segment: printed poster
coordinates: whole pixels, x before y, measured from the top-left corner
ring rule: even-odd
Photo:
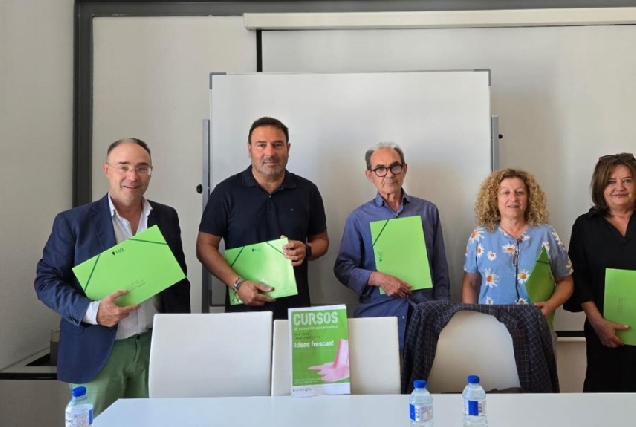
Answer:
[[[308,397],[320,395],[350,394],[349,346],[347,313],[345,305],[333,305],[294,309],[289,309],[290,344],[291,358],[291,397]]]

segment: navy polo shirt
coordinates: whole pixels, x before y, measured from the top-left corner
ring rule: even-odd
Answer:
[[[270,195],[255,181],[250,165],[246,170],[230,177],[218,184],[210,194],[198,231],[222,237],[228,249],[276,239],[283,235],[289,239],[306,242],[308,237],[326,231],[326,218],[322,198],[315,184],[306,179],[287,171],[281,185]],[[298,288],[298,295],[279,299],[262,307],[254,307],[243,305],[231,306],[226,292],[225,305],[226,311],[246,311],[269,310],[274,312],[274,319],[287,318],[287,308],[303,307],[310,306],[308,279],[308,259],[301,265],[293,269]]]

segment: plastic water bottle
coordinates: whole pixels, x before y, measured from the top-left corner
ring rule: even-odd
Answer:
[[[467,384],[462,393],[464,408],[463,427],[487,427],[486,406],[486,394],[480,383],[480,378],[476,375],[469,375],[467,379],[468,384]]]
[[[86,395],[86,388],[83,386],[73,388],[72,393],[72,398],[66,407],[65,416],[65,427],[88,427],[92,426],[93,420],[93,408],[92,404],[88,399]]]
[[[410,397],[410,427],[433,427],[433,400],[432,396],[426,388],[426,380],[414,380],[414,389]]]

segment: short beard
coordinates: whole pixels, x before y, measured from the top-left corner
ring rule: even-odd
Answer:
[[[255,169],[260,173],[260,174],[268,177],[272,177],[274,178],[282,176],[285,170],[285,168],[280,166],[277,166],[273,168],[260,166]]]

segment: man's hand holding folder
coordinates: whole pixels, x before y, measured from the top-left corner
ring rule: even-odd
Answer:
[[[123,318],[123,313],[119,312],[110,306],[111,300],[116,306],[127,309],[128,313],[135,310],[137,305],[185,278],[185,275],[157,226],[153,226],[146,230],[78,265],[72,269],[87,297],[95,301],[101,301],[98,316],[102,310],[102,317],[107,317],[109,323],[118,317]]]

